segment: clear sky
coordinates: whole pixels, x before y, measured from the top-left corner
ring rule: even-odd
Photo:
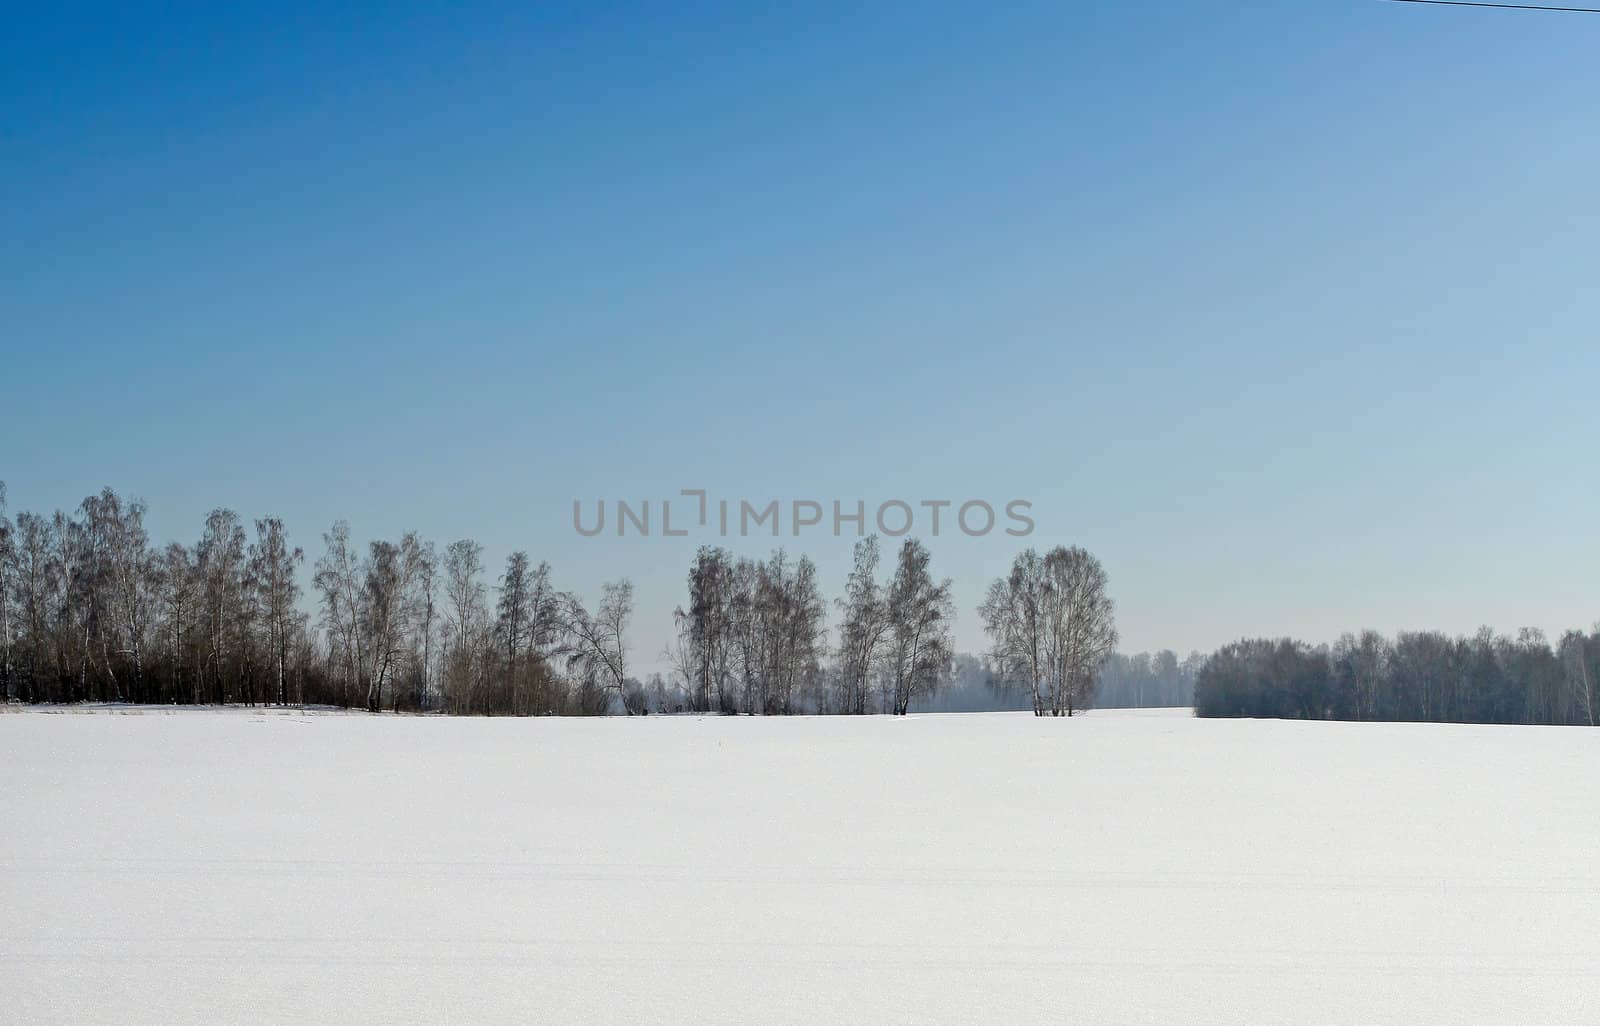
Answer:
[[[697,539],[576,537],[571,500],[660,498],[692,486],[750,499],[1030,499],[1037,545],[1082,544],[1109,569],[1126,650],[1209,648],[1247,633],[1329,640],[1347,628],[1578,627],[1600,618],[1600,188],[1600,17],[1338,0],[1107,3],[995,5],[618,6],[40,5],[9,10],[0,40],[0,466],[15,508],[69,508],[104,484],[148,499],[154,539],[194,541],[211,506],[281,515],[314,559],[328,524],[346,517],[361,541],[416,528],[439,543],[475,536],[494,565],[519,546],[552,563],[558,585],[594,595],[605,578],[636,580],[635,666],[655,661]],[[957,580],[960,648],[982,646],[974,605],[1020,543],[946,535],[934,545],[935,569]],[[831,596],[842,586],[851,541],[814,536],[795,547],[819,561]]]

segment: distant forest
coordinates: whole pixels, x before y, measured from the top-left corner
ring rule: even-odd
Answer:
[[[1553,647],[1541,632],[1526,628],[1514,637],[1496,635],[1486,627],[1473,636],[1453,638],[1437,632],[1402,633],[1392,639],[1371,631],[1343,636],[1335,645],[1315,647],[1292,640],[1244,640],[1224,647],[1206,661],[1195,682],[1195,709],[1198,716],[1360,720],[1594,725],[1600,715],[1600,627],[1591,632],[1567,631]]]
[[[145,505],[106,488],[69,513],[8,515],[0,482],[0,693],[8,702],[290,705],[487,715],[593,715],[611,713],[847,714],[1032,709],[1037,715],[1068,715],[1093,705],[1188,705],[1200,657],[1116,654],[1113,609],[1101,564],[1082,549],[1026,550],[991,588],[980,614],[995,646],[980,657],[953,652],[951,582],[933,575],[929,550],[906,539],[881,571],[879,539],[862,538],[831,619],[814,564],[779,550],[763,561],[703,547],[687,571],[685,603],[671,613],[675,639],[654,663],[668,672],[631,673],[628,633],[634,612],[633,587],[627,579],[604,583],[595,604],[554,586],[550,566],[515,551],[492,578],[476,541],[458,539],[440,550],[414,533],[358,545],[343,521],[322,534],[320,552],[310,559],[278,517],[245,520],[227,508],[210,512],[196,542],[153,545],[144,526]]]

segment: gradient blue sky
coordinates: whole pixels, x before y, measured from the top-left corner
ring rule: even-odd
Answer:
[[[624,573],[639,585],[634,665],[654,663],[698,540],[576,538],[572,498],[659,498],[689,486],[749,498],[1029,498],[1040,545],[1081,543],[1108,565],[1126,648],[1209,648],[1246,633],[1330,639],[1346,628],[1577,626],[1600,619],[1600,288],[1600,16],[1422,7],[1360,0],[989,5],[627,7],[226,5],[13,8],[0,35],[0,470],[17,508],[69,507],[105,483],[148,499],[153,536],[194,541],[211,506],[282,515],[314,559],[329,523],[347,517],[362,540],[415,528],[439,542],[476,536],[494,564],[517,546],[553,563],[559,585],[587,592]],[[954,536],[935,543],[935,567],[957,579],[962,648],[983,644],[973,607],[1018,543]],[[803,542],[837,592],[850,540]]]

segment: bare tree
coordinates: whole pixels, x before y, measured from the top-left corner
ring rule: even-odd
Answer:
[[[194,556],[186,546],[175,542],[168,545],[161,556],[159,575],[164,635],[169,639],[169,659],[171,670],[169,689],[174,696],[184,694],[196,705],[202,702],[202,678],[198,672],[192,677],[192,690],[185,691],[185,667],[189,648],[194,645],[193,630],[200,616],[201,592],[198,569]]]
[[[625,579],[604,584],[600,605],[592,616],[577,595],[567,594],[563,603],[568,665],[581,682],[591,684],[603,693],[614,693],[620,701],[623,697],[626,678],[625,667],[626,631],[633,609],[633,584]]]
[[[353,690],[362,686],[365,662],[362,640],[362,610],[364,585],[360,563],[351,543],[348,523],[340,520],[323,536],[326,550],[315,566],[314,583],[321,595],[322,617],[333,663],[339,668],[342,684],[342,704],[347,708],[351,705]]]
[[[85,500],[85,511],[95,543],[94,548],[99,564],[94,577],[96,586],[105,592],[95,606],[103,618],[98,626],[102,655],[108,675],[114,674],[113,662],[124,661],[130,673],[128,697],[136,702],[146,699],[144,668],[146,650],[155,604],[153,592],[154,566],[143,521],[146,505],[138,499],[124,503],[109,486],[96,498]]]
[[[469,538],[450,543],[444,557],[447,645],[447,703],[452,712],[469,712],[479,709],[482,664],[481,640],[486,617],[486,590],[481,578],[484,570],[481,545]]]
[[[1100,665],[1114,649],[1118,638],[1114,622],[1114,605],[1107,591],[1108,577],[1098,560],[1082,548],[1055,548],[1044,556],[1047,609],[1046,651],[1051,655],[1051,714],[1070,716],[1089,702]]]
[[[936,584],[929,573],[930,553],[921,542],[909,538],[901,547],[896,571],[889,588],[886,602],[889,624],[888,679],[892,681],[892,711],[897,715],[905,715],[913,698],[934,690],[940,678],[948,669],[952,655],[950,631],[954,613],[950,598],[951,582],[947,579]]]
[[[670,667],[675,679],[674,686],[684,697],[687,708],[699,712],[707,711],[706,692],[701,686],[700,665],[694,643],[694,629],[692,617],[681,606],[674,610],[674,630],[672,638],[664,648],[659,658]]]
[[[565,628],[562,594],[556,591],[551,581],[551,568],[547,562],[541,562],[532,572],[528,594],[528,622],[525,640],[524,665],[529,668],[532,688],[532,711],[538,714],[547,714],[557,710],[559,703],[550,658]]]
[[[51,537],[54,544],[52,580],[57,590],[56,601],[61,612],[57,635],[58,661],[61,668],[61,676],[75,678],[75,686],[67,692],[71,700],[82,701],[97,697],[116,697],[116,681],[110,680],[110,693],[90,694],[89,667],[93,657],[92,640],[96,617],[95,603],[98,592],[93,585],[93,568],[92,539],[82,521],[70,517],[58,510],[53,514]]]
[[[438,565],[437,551],[430,540],[419,547],[415,559],[413,606],[413,621],[419,636],[420,681],[415,701],[419,708],[436,708],[436,698],[433,672],[435,660],[433,643],[437,628],[436,585]]]
[[[221,703],[244,697],[239,669],[244,641],[247,635],[245,620],[245,588],[246,546],[245,533],[237,515],[231,510],[218,508],[210,513],[197,553],[198,570],[202,588],[203,618],[207,641],[206,666],[212,686],[211,701]],[[237,687],[229,685],[230,672]]]
[[[691,707],[697,711],[732,711],[734,697],[730,688],[735,648],[734,595],[734,561],[726,549],[702,546],[698,551],[688,577],[689,603],[687,610],[679,609],[675,614],[684,635],[683,668]]]
[[[1562,635],[1558,651],[1570,690],[1575,697],[1575,706],[1589,725],[1595,725],[1597,709],[1600,704],[1600,696],[1596,695],[1598,673],[1596,668],[1600,661],[1600,624],[1595,625],[1596,638],[1592,640],[1581,631],[1571,630]]]
[[[518,550],[510,556],[500,584],[496,629],[503,658],[509,710],[516,716],[552,712],[549,673],[546,662],[547,651],[559,634],[562,618],[562,598],[552,589],[548,562],[533,568],[526,553]]]
[[[529,617],[531,568],[527,552],[517,551],[510,555],[499,585],[498,615],[496,628],[505,662],[507,689],[513,715],[521,712],[520,693],[524,683],[520,665],[526,642],[525,637]]]
[[[295,568],[305,560],[303,550],[289,547],[283,522],[277,517],[265,517],[255,521],[257,540],[250,548],[248,559],[250,580],[253,587],[258,619],[264,625],[266,646],[273,673],[274,699],[279,705],[289,705],[288,672],[291,639],[300,591]]]
[[[884,590],[876,579],[879,556],[879,543],[876,535],[871,535],[855,543],[852,569],[847,581],[845,596],[836,603],[841,614],[839,664],[842,712],[854,714],[866,714],[871,688],[871,679],[884,640],[892,628]]]
[[[20,645],[26,665],[20,695],[25,702],[44,701],[44,690],[50,659],[50,619],[51,597],[55,592],[54,577],[56,572],[51,523],[40,515],[24,511],[18,513],[15,525],[16,539],[13,549],[16,571],[15,592],[18,618],[25,644]]]
[[[763,672],[762,711],[788,714],[795,712],[798,693],[813,687],[820,668],[825,632],[825,608],[814,565],[807,556],[791,563],[780,548],[769,560],[760,575],[757,598],[764,638],[762,645],[766,666]]]
[[[412,631],[414,584],[425,557],[422,544],[415,532],[407,532],[398,545],[387,541],[375,541],[369,544],[369,556],[363,565],[364,577],[361,612],[357,622],[367,635],[366,649],[370,654],[371,665],[367,675],[367,704],[371,711],[381,711],[385,687],[389,689],[392,709],[398,710],[399,690],[395,680]]]
[[[1030,547],[1016,557],[1009,576],[993,581],[978,611],[992,643],[992,656],[997,674],[1003,680],[1025,684],[1030,688],[1035,716],[1043,716],[1046,708],[1046,683],[1050,675],[1048,643],[1049,591],[1043,559]]]

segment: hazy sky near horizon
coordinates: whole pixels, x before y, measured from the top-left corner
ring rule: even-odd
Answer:
[[[475,536],[494,568],[515,547],[553,564],[557,585],[595,595],[602,580],[629,575],[638,586],[633,665],[655,663],[695,545],[719,538],[579,538],[571,527],[572,500],[670,498],[686,487],[737,500],[1031,500],[1035,545],[1083,544],[1107,564],[1126,650],[1210,648],[1245,634],[1331,639],[1347,628],[1563,628],[1600,620],[1600,288],[1600,60],[1600,16],[1416,6],[1365,0],[1066,4],[998,10],[988,5],[560,6],[197,5],[188,10],[76,5],[11,11],[0,41],[0,470],[15,509],[69,508],[104,484],[147,499],[153,539],[195,541],[210,507],[280,515],[314,560],[326,526],[343,517],[362,541],[415,528],[438,543]],[[947,532],[933,544],[936,571],[956,579],[961,649],[983,646],[974,606],[1023,543]],[[830,598],[842,587],[852,540],[814,534],[781,542],[818,560]],[[771,537],[727,542],[762,554]]]

